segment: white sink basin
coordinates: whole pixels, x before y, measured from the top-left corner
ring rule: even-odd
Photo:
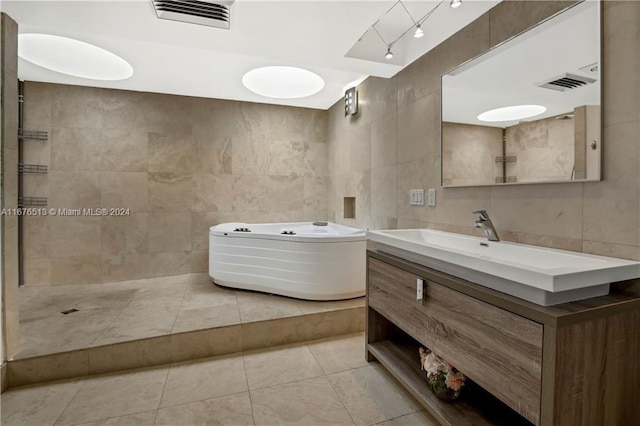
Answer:
[[[483,238],[426,229],[398,230],[367,231],[367,238],[376,242],[378,249],[403,258],[529,301],[546,306],[609,294],[609,283],[640,277],[640,262],[507,242],[490,242]]]

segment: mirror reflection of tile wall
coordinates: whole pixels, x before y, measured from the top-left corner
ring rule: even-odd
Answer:
[[[461,61],[459,65],[442,75],[442,185],[455,187],[521,183],[569,182],[600,179],[601,132],[600,125],[601,84],[600,37],[600,2],[584,2],[568,6],[558,14],[530,28],[502,44],[486,50],[469,61]],[[483,117],[486,113],[517,108],[538,108],[542,111],[526,115]],[[495,134],[504,130],[504,134]]]

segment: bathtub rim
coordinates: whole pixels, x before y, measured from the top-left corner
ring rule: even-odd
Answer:
[[[329,225],[334,225],[350,229],[354,231],[360,231],[346,234],[320,234],[288,235],[272,233],[256,232],[247,232],[235,231],[231,228],[247,227],[251,229],[252,226],[269,225],[275,226],[280,225],[282,227],[300,225],[312,225],[313,222],[295,222],[253,223],[228,222],[209,227],[209,235],[224,238],[242,238],[286,241],[298,243],[334,243],[363,241],[367,240],[366,230],[361,228],[357,228],[346,225],[337,224],[332,222],[328,222]]]

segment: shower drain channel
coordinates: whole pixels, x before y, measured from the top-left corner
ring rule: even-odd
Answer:
[[[79,310],[74,308],[67,310],[60,312],[65,315],[70,314],[76,312],[80,311]]]

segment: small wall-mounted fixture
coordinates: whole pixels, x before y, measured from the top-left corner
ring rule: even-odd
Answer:
[[[358,111],[358,96],[357,91],[355,86],[345,91],[345,116],[351,115],[355,115]]]

